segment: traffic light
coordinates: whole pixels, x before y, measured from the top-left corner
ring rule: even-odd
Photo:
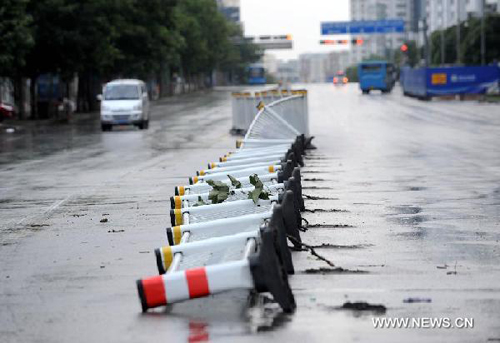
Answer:
[[[400,50],[403,52],[407,52],[408,50],[408,46],[406,44],[402,44],[404,45],[401,45]]]

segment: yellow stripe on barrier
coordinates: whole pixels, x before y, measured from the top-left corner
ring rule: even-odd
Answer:
[[[236,148],[240,148],[242,144],[242,141],[240,140],[236,140]],[[225,161],[228,159],[223,160]]]
[[[275,171],[274,167],[272,164],[271,167],[270,165],[268,169],[270,173],[274,173]]]
[[[217,167],[217,164],[213,162],[211,164],[211,169],[213,169]]]
[[[162,251],[164,267],[165,271],[167,271],[171,264],[173,259],[173,256],[171,247],[167,246],[163,247],[162,246]]]
[[[200,170],[199,173],[200,176],[204,176],[205,175],[205,171],[204,170]]]
[[[181,196],[185,195],[185,191],[184,186],[180,186],[178,187],[179,191],[179,195]]]
[[[181,227],[179,226],[174,226],[173,229],[173,234],[174,244],[176,245],[180,244],[182,236]]]
[[[174,203],[175,209],[181,209],[182,207],[182,200],[180,196],[174,196]]]
[[[196,184],[197,183],[199,179],[198,176],[195,176],[191,179],[193,179],[193,184]]]
[[[181,209],[174,209],[175,220],[177,225],[182,225],[183,223],[183,218]]]
[[[257,106],[257,108],[260,112],[265,106],[264,101],[263,103],[261,100]]]

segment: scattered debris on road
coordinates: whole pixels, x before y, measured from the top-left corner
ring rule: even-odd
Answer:
[[[387,309],[384,305],[378,304],[370,304],[366,302],[347,302],[342,305],[341,309],[346,309],[358,311],[366,311],[381,312],[385,313]]]

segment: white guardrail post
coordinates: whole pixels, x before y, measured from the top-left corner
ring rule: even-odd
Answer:
[[[288,275],[294,273],[291,253],[288,246],[287,239],[296,247],[300,247],[301,213],[304,209],[300,170],[303,165],[303,156],[310,141],[308,134],[307,91],[280,91],[274,90],[254,93],[232,93],[233,132],[238,133],[246,132],[244,139],[237,142],[237,149],[220,158],[220,162],[210,162],[207,169],[199,170],[196,176],[189,178],[189,185],[175,187],[175,196],[170,198],[171,227],[166,229],[167,243],[154,251],[160,275],[138,280],[137,287],[143,311],[165,305],[235,289],[253,289],[259,292],[269,292],[285,312],[292,312],[296,306],[293,294],[288,282]]]

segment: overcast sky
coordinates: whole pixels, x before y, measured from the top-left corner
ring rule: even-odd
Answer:
[[[349,20],[349,0],[241,0],[241,19],[244,25],[245,35],[249,36],[264,35],[278,35],[291,34],[294,42],[294,50],[270,50],[269,52],[281,59],[290,59],[297,58],[299,54],[307,52],[326,52],[338,49],[337,47],[329,46],[321,46],[318,40],[328,38],[320,36],[320,23],[323,21],[344,21]],[[341,36],[335,36],[339,39],[344,38]]]

